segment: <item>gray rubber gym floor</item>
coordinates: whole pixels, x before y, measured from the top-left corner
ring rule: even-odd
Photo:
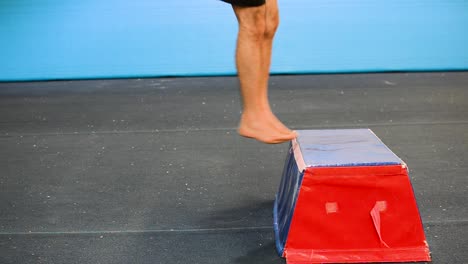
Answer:
[[[237,78],[232,77],[181,78],[0,83],[0,263],[136,263],[204,263],[285,263],[276,255],[272,223],[272,207],[288,145],[265,145],[236,135],[240,109]],[[409,73],[279,76],[272,76],[270,97],[275,112],[288,125],[296,129],[347,128],[370,128],[398,155],[407,162],[434,263],[440,264],[468,263],[468,84],[468,72]]]

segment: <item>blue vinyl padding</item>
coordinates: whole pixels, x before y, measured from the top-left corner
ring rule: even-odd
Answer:
[[[278,192],[276,196],[274,207],[274,226],[276,246],[278,254],[282,256],[284,251],[284,247],[286,242],[297,199],[304,174],[304,171],[299,171],[295,159],[291,146],[287,156]]]
[[[299,130],[297,141],[300,147],[306,167],[323,167],[346,166],[365,166],[388,165],[393,165],[404,164],[404,162],[397,156],[369,129],[324,129],[320,130]]]
[[[74,1],[52,0],[29,1],[25,0],[1,0],[0,5],[0,81],[129,77],[186,76],[235,74],[234,54],[237,28],[237,23],[231,7],[225,3],[217,0],[199,0],[195,1],[177,0],[166,1],[144,0],[137,1],[117,0],[90,0]],[[356,0],[279,0],[281,21],[274,45],[272,67],[272,73],[322,73],[349,72],[449,70],[468,70],[468,0],[404,0],[382,1]]]

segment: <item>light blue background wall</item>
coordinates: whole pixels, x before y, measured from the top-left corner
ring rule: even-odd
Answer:
[[[235,73],[234,62],[234,51],[237,26],[232,10],[228,4],[215,0],[138,0],[134,1],[124,0],[0,0],[0,80],[29,80],[81,78],[134,77],[180,75],[211,75]],[[281,12],[281,24],[275,44],[272,69],[273,73],[305,73],[410,70],[453,70],[468,69],[468,0],[458,0],[279,0]]]

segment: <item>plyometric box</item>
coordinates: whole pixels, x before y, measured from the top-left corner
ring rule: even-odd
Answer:
[[[286,258],[288,264],[323,263],[403,262],[430,261],[430,255],[418,209],[409,178],[407,165],[399,158],[369,129],[331,129],[327,130],[306,130],[298,131],[299,137],[291,143],[274,207],[274,224],[277,250],[281,256]]]

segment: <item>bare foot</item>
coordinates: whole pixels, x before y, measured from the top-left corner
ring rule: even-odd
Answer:
[[[267,114],[268,121],[269,119],[270,121],[277,130],[285,134],[289,134],[293,132],[292,130],[291,130],[282,123],[271,110],[270,108],[269,111],[265,114]]]
[[[270,114],[263,112],[261,113],[252,114],[246,113],[242,114],[241,120],[238,131],[240,135],[246,137],[255,139],[268,144],[276,144],[285,142],[293,139],[297,137],[297,133],[288,129],[283,125],[287,130],[286,132],[278,129],[278,124],[272,118]]]

